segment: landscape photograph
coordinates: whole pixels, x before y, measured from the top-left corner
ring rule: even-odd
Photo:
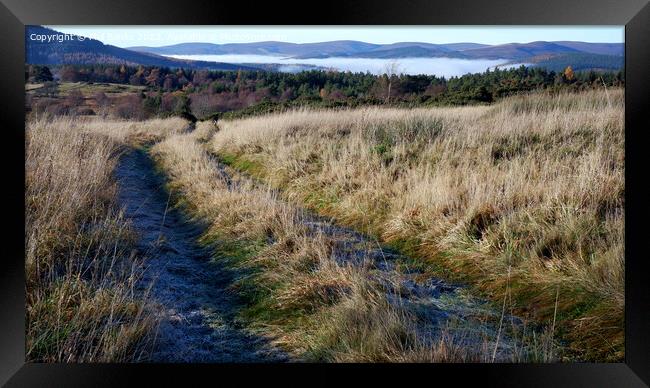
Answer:
[[[132,26],[30,25],[25,27],[25,188],[26,362],[50,363],[548,363],[623,362],[625,358],[625,229],[624,26]]]

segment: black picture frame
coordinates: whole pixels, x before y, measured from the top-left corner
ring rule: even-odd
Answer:
[[[226,378],[236,378],[239,383],[255,379],[276,379],[287,382],[338,382],[343,380],[342,372],[357,371],[364,380],[395,381],[403,384],[415,376],[431,384],[474,384],[501,386],[584,386],[633,387],[650,385],[650,274],[645,245],[645,224],[650,218],[648,202],[650,195],[645,174],[650,164],[647,139],[650,86],[650,6],[646,0],[595,0],[493,1],[487,2],[460,0],[441,2],[417,0],[350,1],[346,3],[267,3],[151,0],[128,1],[66,0],[54,2],[43,0],[2,0],[0,7],[1,42],[0,61],[0,117],[3,121],[2,154],[5,159],[2,190],[6,215],[0,279],[0,310],[4,316],[0,323],[0,382],[12,386],[114,386],[164,383],[185,386],[198,378],[216,384],[226,384]],[[220,24],[243,25],[331,25],[335,24],[420,25],[625,25],[626,101],[625,111],[626,161],[626,248],[625,362],[605,364],[446,364],[416,365],[288,365],[280,366],[250,365],[64,364],[25,363],[25,297],[24,274],[24,169],[24,25],[83,25],[203,25]],[[304,381],[297,372],[309,371]]]

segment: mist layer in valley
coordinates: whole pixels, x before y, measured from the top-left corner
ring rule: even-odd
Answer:
[[[169,55],[169,57],[178,59],[207,61],[224,63],[269,64],[277,64],[277,70],[284,72],[297,72],[312,69],[327,69],[332,68],[339,71],[368,72],[375,74],[385,73],[393,64],[397,65],[396,72],[407,74],[424,74],[448,77],[459,76],[469,73],[483,72],[488,69],[492,69],[497,66],[502,68],[518,66],[521,64],[513,64],[507,59],[466,59],[438,57],[434,58],[359,58],[339,57],[317,58],[295,58],[283,56],[229,54],[227,55]]]

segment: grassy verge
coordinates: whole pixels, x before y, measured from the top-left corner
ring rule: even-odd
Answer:
[[[511,300],[514,312],[540,322],[556,320],[556,332],[569,343],[568,359],[616,361],[623,360],[624,258],[624,142],[622,89],[571,94],[517,96],[491,106],[425,109],[391,109],[369,108],[337,112],[301,110],[253,118],[222,122],[209,147],[227,163],[283,190],[285,198],[300,203],[414,254],[425,267],[471,283],[493,301]]]
[[[80,120],[62,117],[57,119],[43,118],[28,122],[26,133],[25,231],[27,314],[27,360],[43,362],[114,362],[135,361],[146,357],[149,337],[157,326],[146,294],[134,290],[142,271],[140,264],[142,259],[135,256],[133,250],[136,236],[116,203],[117,186],[112,175],[122,147],[126,142],[161,136],[174,128],[183,128],[180,121],[157,121],[137,123]]]

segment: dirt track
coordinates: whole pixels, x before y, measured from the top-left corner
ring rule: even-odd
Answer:
[[[115,173],[120,186],[119,201],[124,208],[126,217],[131,220],[140,237],[137,249],[147,257],[145,276],[141,284],[151,286],[151,296],[160,306],[161,321],[150,362],[280,362],[288,360],[285,354],[272,346],[267,339],[246,331],[235,319],[239,300],[228,289],[235,275],[226,268],[210,260],[210,250],[196,243],[202,231],[201,226],[188,220],[180,211],[171,207],[168,194],[164,188],[164,179],[155,173],[153,163],[144,151],[134,150],[123,155]]]

